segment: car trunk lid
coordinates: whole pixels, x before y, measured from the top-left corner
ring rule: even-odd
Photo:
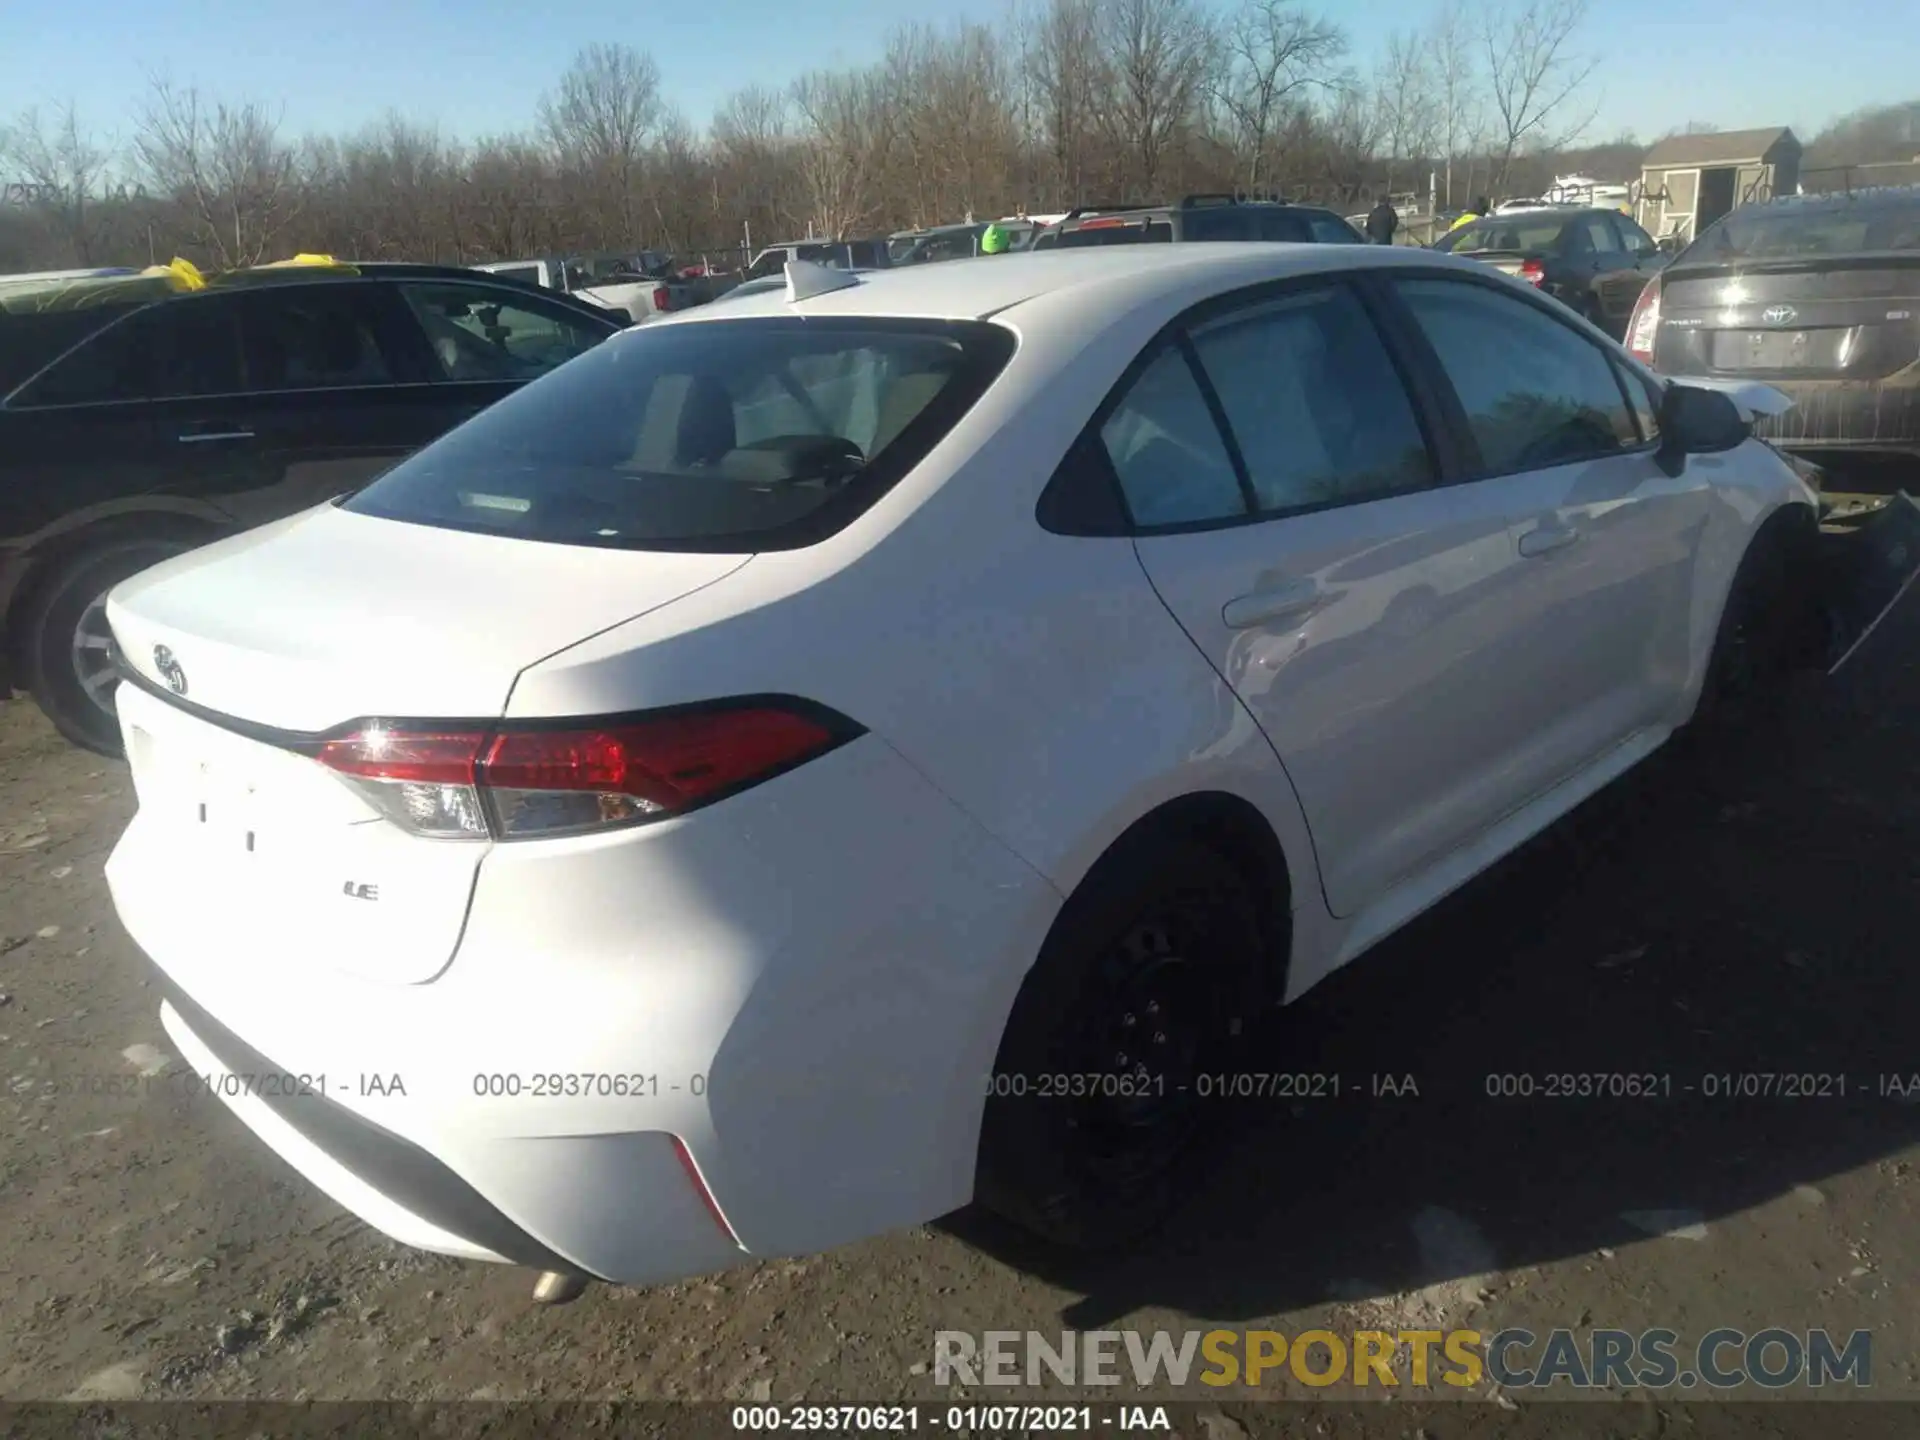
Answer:
[[[308,737],[358,721],[427,719],[485,724],[502,714],[519,672],[555,652],[712,583],[748,563],[747,555],[645,553],[533,542],[388,521],[325,508],[171,561],[116,588],[108,616],[133,682],[121,686],[121,722],[140,808],[123,844],[144,858],[121,866],[114,893],[133,934],[184,912],[224,935],[228,954],[247,950],[405,984],[432,979],[452,959],[488,840],[418,836],[389,821],[356,789],[316,760]]]
[[[1667,373],[1765,377],[1770,379],[1880,381],[1920,360],[1920,254],[1893,252],[1883,254],[1732,263],[1695,263],[1667,269],[1662,279],[1660,326],[1655,349],[1655,365]]]
[[[1511,249],[1507,250],[1457,250],[1453,252],[1464,258],[1481,262],[1510,275],[1518,275],[1529,262],[1539,263],[1544,259],[1539,251]]]

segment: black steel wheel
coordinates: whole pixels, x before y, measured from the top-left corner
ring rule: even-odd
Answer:
[[[1016,1002],[987,1093],[977,1190],[984,1205],[1050,1242],[1075,1249],[1106,1248],[1138,1237],[1160,1222],[1208,1151],[1227,1108],[1219,1091],[1264,1003],[1269,960],[1259,904],[1241,875],[1224,857],[1186,838],[1161,838],[1115,851],[1070,899]]]

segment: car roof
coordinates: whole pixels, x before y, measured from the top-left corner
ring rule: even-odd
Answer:
[[[983,320],[1043,298],[1072,302],[1076,292],[1090,304],[1112,303],[1102,292],[1113,289],[1142,304],[1192,291],[1196,298],[1225,289],[1298,274],[1413,264],[1457,266],[1479,274],[1478,264],[1413,248],[1271,242],[1195,242],[1174,246],[1141,245],[1017,252],[869,272],[855,284],[793,303],[779,287],[740,298],[717,313],[705,306],[651,320],[645,328],[772,316],[888,316]]]
[[[1867,208],[1898,208],[1920,203],[1920,184],[1903,186],[1865,187],[1849,191],[1825,192],[1777,197],[1764,201],[1753,202],[1730,213],[1752,215],[1778,213],[1815,213]]]

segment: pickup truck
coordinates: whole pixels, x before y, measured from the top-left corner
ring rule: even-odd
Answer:
[[[804,261],[836,268],[868,269],[887,268],[891,265],[888,239],[850,241],[808,240],[782,243],[764,248],[754,256],[743,278],[750,280],[781,274],[789,261]]]
[[[668,274],[669,258],[652,252],[626,255],[563,256],[487,263],[472,268],[570,295],[626,314],[638,324],[657,314],[689,309],[713,299],[713,285]]]

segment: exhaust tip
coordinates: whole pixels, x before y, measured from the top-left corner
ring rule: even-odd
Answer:
[[[579,1298],[586,1290],[588,1282],[584,1277],[568,1273],[548,1271],[541,1274],[535,1284],[533,1298],[536,1303],[544,1305],[556,1305],[568,1303]]]

